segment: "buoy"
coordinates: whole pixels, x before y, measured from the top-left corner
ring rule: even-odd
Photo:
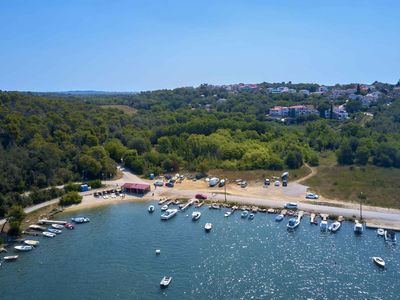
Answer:
[[[161,250],[157,249],[156,252],[156,253],[158,256],[161,252]]]

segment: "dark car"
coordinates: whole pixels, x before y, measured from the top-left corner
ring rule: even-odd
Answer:
[[[166,183],[166,186],[169,187],[174,187],[174,182],[172,181],[168,181],[170,182]]]
[[[207,199],[207,196],[203,194],[199,194],[201,193],[195,195],[196,200],[197,199],[199,199],[203,200]]]

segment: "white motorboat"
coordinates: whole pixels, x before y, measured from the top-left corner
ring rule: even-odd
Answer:
[[[357,222],[356,222],[354,226],[354,233],[359,234],[363,233],[363,225],[361,223]]]
[[[53,238],[57,235],[55,233],[47,232],[49,231],[45,231],[41,233],[43,234],[42,235],[45,237]]]
[[[295,218],[291,218],[290,220],[289,218],[289,221],[287,225],[287,229],[290,230],[292,230],[299,226],[300,222],[299,220]]]
[[[168,209],[168,205],[163,205],[161,208],[162,211],[167,211]]]
[[[254,219],[254,215],[255,217],[254,213],[250,213],[249,216],[249,220],[250,220]]]
[[[45,231],[46,229],[46,227],[41,226],[33,224],[34,225],[30,225],[29,228],[30,229],[38,231]]]
[[[192,214],[192,220],[194,221],[198,220],[201,216],[201,212],[197,211],[194,211]]]
[[[172,278],[173,277],[164,276],[161,281],[160,283],[160,287],[164,288],[168,287],[171,282]]]
[[[151,213],[152,213],[156,210],[155,209],[154,205],[150,205],[148,208],[148,212]]]
[[[57,234],[61,234],[62,232],[62,230],[56,229],[50,227],[46,230],[49,232]]]
[[[342,224],[338,221],[333,222],[329,227],[329,230],[334,233],[338,231],[340,229],[341,225]]]
[[[20,246],[15,246],[14,248],[15,250],[23,252],[30,251],[33,249],[34,249],[34,247],[29,245],[18,245]]]
[[[232,213],[232,211],[227,211],[224,215],[224,217],[229,217]]]
[[[79,223],[78,224],[90,222],[90,219],[86,217],[74,217],[76,218],[71,218],[71,221],[75,223]]]
[[[386,242],[396,243],[397,242],[396,235],[394,230],[385,230],[384,237]]]
[[[204,228],[206,229],[204,230],[208,232],[211,231],[212,227],[212,224],[210,223],[206,223]]]
[[[14,260],[18,259],[19,256],[18,255],[15,255],[11,256],[6,256],[2,258],[6,261],[16,261]]]
[[[247,218],[249,214],[247,210],[243,211],[241,214],[241,218]]]
[[[379,228],[378,230],[377,228],[377,235],[380,236],[384,236],[385,234],[385,230],[383,228]]]
[[[161,215],[161,219],[164,220],[169,220],[171,218],[175,216],[178,211],[178,209],[168,209]]]
[[[157,254],[155,255],[160,255],[161,254],[161,250],[160,249],[156,249],[155,253]]]
[[[210,209],[221,209],[220,205],[216,204],[218,203],[213,203],[210,207]]]
[[[382,258],[378,257],[372,257],[373,261],[379,266],[383,268],[385,267],[385,262]]]
[[[55,229],[63,229],[64,227],[64,225],[58,224],[52,224],[51,227],[53,227]]]
[[[328,222],[326,220],[322,220],[320,224],[320,229],[322,232],[326,232],[328,229]]]
[[[38,246],[40,242],[35,240],[24,240],[24,244],[32,246]]]

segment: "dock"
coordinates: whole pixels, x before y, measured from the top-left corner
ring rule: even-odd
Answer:
[[[33,231],[22,231],[22,234],[32,236],[38,236],[42,235],[40,233],[36,231],[37,232]]]
[[[339,222],[343,222],[344,221],[344,217],[343,216],[339,216],[338,219]]]
[[[371,229],[377,229],[382,228],[386,230],[389,230],[400,231],[400,225],[396,226],[396,225],[382,223],[374,222],[367,222],[366,224],[366,228]]]
[[[160,199],[158,203],[160,205],[161,205],[168,201],[168,198],[163,198],[165,199]]]
[[[197,199],[192,199],[183,206],[181,208],[182,211],[186,210],[189,206],[193,205],[193,204],[196,200]]]
[[[44,219],[40,219],[38,222],[38,224],[42,224],[40,225],[46,224],[44,225],[55,224],[64,225],[68,222],[64,221],[52,220]]]
[[[299,211],[298,213],[297,220],[300,221],[301,221],[302,218],[304,214],[304,211]]]
[[[310,223],[314,223],[315,222],[316,214],[315,213],[311,213],[310,218]]]
[[[328,214],[320,214],[321,218],[325,221],[327,221],[329,216]]]
[[[199,208],[203,206],[205,202],[204,201],[200,201],[197,205],[196,203],[196,208]]]

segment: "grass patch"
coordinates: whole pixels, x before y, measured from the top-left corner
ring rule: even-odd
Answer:
[[[332,153],[320,159],[320,165],[318,168],[318,174],[306,180],[304,183],[318,193],[328,198],[337,199],[345,201],[360,203],[358,196],[362,193],[367,197],[363,201],[364,204],[383,207],[400,208],[400,199],[398,196],[400,193],[400,187],[398,180],[400,177],[400,169],[394,169],[380,168],[375,166],[369,165],[361,167],[355,166],[337,166],[334,154]]]
[[[133,115],[137,113],[137,109],[134,108],[127,105],[103,105],[100,107],[107,109],[115,109],[119,110],[128,115]]]
[[[231,180],[242,179],[248,181],[262,181],[266,178],[270,178],[274,176],[280,177],[284,171],[260,170],[233,170],[213,169],[208,172],[208,176],[215,176],[221,178],[226,178],[231,181]],[[301,168],[293,170],[289,170],[289,181],[297,180],[307,175],[311,172],[309,168],[303,165]]]

